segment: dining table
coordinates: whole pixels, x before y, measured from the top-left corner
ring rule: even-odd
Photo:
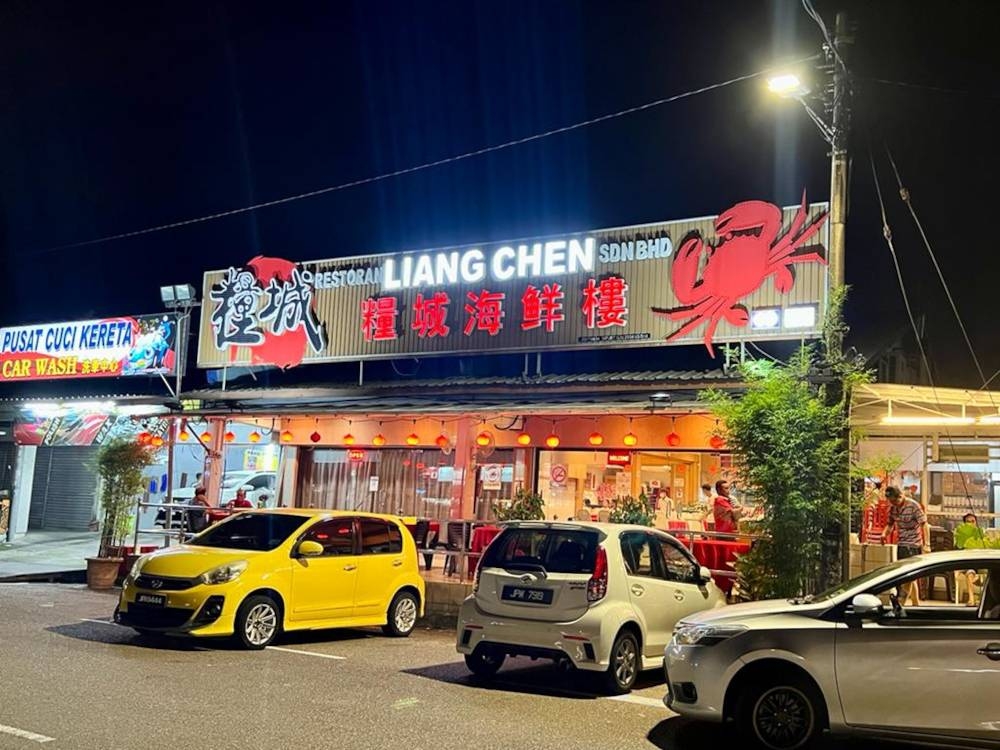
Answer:
[[[469,571],[469,576],[474,578],[478,565],[479,561],[483,553],[490,543],[503,530],[499,527],[494,525],[482,525],[474,528],[470,542]]]
[[[725,575],[719,575],[717,571],[734,571],[733,564],[738,556],[746,554],[750,551],[750,543],[746,541],[721,539],[695,539],[688,544],[694,556],[699,563],[713,571],[713,579],[719,588],[727,594],[732,590],[734,577]]]

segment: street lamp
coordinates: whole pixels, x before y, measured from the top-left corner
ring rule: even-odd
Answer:
[[[767,81],[767,87],[771,92],[780,96],[795,98],[800,98],[809,94],[810,90],[796,73],[789,72],[769,77]]]

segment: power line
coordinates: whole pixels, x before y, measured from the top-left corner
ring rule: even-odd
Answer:
[[[925,84],[908,82],[877,78],[864,78],[863,80],[884,85],[928,91],[950,95],[975,97],[979,99],[1000,99],[1000,95],[985,92],[934,86]]]
[[[926,248],[960,329],[967,347],[971,355],[980,379],[984,385],[988,382],[976,352],[973,346],[964,323],[925,231],[913,205],[909,191],[903,184],[899,171],[888,144],[885,144],[886,153],[896,178],[899,194],[902,201],[907,207],[911,215]],[[996,404],[993,399],[992,392],[987,391],[992,405],[996,409]]]
[[[373,176],[232,209],[79,242],[71,243],[42,249],[33,254],[38,255],[99,244],[216,220],[288,203],[378,182],[504,150],[640,112],[763,76],[784,66],[771,67],[727,80],[574,123],[456,155],[435,160]],[[786,64],[793,65],[816,59],[816,54]]]
[[[882,220],[883,235],[892,258],[901,294],[909,321],[917,343],[922,363],[926,371],[932,393],[939,410],[943,410],[924,345],[913,313],[900,265],[898,256],[893,242],[891,229],[889,225],[875,161],[873,153],[869,144],[869,158]],[[944,429],[947,440],[956,461],[959,465],[959,472],[966,498],[971,501],[971,498],[965,476],[961,466],[950,430],[945,424]]]

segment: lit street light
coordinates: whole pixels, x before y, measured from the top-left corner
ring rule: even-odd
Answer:
[[[785,73],[768,78],[767,83],[768,88],[771,92],[780,96],[798,99],[807,95],[810,93],[810,89],[806,86],[798,75],[794,73]]]

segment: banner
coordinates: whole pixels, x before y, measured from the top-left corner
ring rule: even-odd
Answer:
[[[138,419],[126,416],[110,416],[103,414],[71,413],[63,416],[36,420],[20,419],[13,425],[14,441],[20,445],[49,446],[83,446],[100,445],[115,438],[133,439],[143,431],[159,437],[166,436],[168,425],[166,420],[156,417]]]
[[[172,374],[176,371],[176,344],[178,317],[175,313],[148,316],[115,318],[0,328],[0,382],[6,381]]]
[[[452,354],[702,344],[715,356],[714,343],[818,336],[826,310],[826,204],[805,204],[784,209],[759,200],[734,205],[718,216],[598,230],[567,235],[416,252],[332,259],[300,263],[261,255],[244,266],[205,273],[198,362],[204,368],[264,365],[289,367],[304,363]]]

